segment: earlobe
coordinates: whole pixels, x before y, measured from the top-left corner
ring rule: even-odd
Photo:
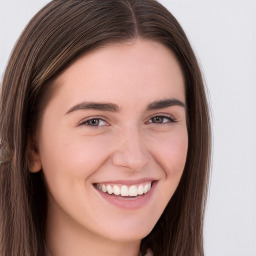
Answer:
[[[31,137],[28,141],[27,156],[27,160],[28,168],[31,173],[35,173],[40,171],[42,168],[40,156],[38,148],[38,145],[32,141]]]

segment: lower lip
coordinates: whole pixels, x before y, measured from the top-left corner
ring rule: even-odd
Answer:
[[[113,194],[111,195],[107,193],[105,193],[95,187],[94,187],[104,200],[113,205],[123,209],[132,210],[136,210],[141,208],[147,204],[152,196],[156,186],[156,182],[153,182],[151,187],[150,191],[145,194],[136,197],[130,198],[132,197],[125,197],[117,196]]]

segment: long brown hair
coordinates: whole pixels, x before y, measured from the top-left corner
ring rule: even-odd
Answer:
[[[47,202],[46,192],[42,172],[35,174],[28,172],[29,158],[27,152],[29,138],[35,129],[45,105],[53,93],[52,81],[79,56],[100,46],[115,42],[123,42],[131,39],[142,38],[157,41],[168,47],[175,55],[182,69],[185,80],[187,113],[189,145],[186,164],[181,180],[177,189],[159,220],[150,234],[142,240],[141,251],[143,255],[147,248],[151,248],[155,256],[203,256],[203,221],[209,173],[211,139],[209,113],[202,76],[196,59],[185,34],[177,21],[168,10],[155,0],[54,0],[37,13],[27,26],[15,46],[4,75],[0,103],[0,141],[10,157],[10,161],[0,164],[0,252],[1,256],[39,256],[44,255],[45,226]]]

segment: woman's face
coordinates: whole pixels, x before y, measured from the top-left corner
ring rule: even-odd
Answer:
[[[185,165],[188,143],[186,119],[184,81],[181,69],[171,51],[157,42],[142,40],[109,45],[82,56],[59,76],[54,83],[56,90],[45,109],[38,128],[36,136],[39,151],[35,158],[35,164],[31,171],[36,173],[42,165],[48,191],[48,223],[61,233],[68,230],[74,234],[87,234],[116,241],[129,241],[140,240],[150,232],[160,217],[178,185]]]

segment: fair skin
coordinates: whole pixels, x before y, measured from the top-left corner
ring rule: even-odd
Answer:
[[[54,82],[57,89],[45,108],[35,136],[35,142],[38,146],[38,151],[32,152],[34,162],[30,169],[32,173],[42,170],[46,181],[48,193],[48,207],[46,233],[46,242],[52,256],[93,256],[97,255],[112,256],[138,256],[141,239],[150,233],[177,187],[185,165],[188,143],[186,118],[184,82],[181,70],[173,54],[165,47],[159,43],[147,40],[138,39],[130,42],[112,44],[96,50],[81,57],[61,74]],[[115,190],[130,189],[133,184],[138,191],[143,189],[140,195],[109,195],[110,191],[101,192],[103,185]]]

